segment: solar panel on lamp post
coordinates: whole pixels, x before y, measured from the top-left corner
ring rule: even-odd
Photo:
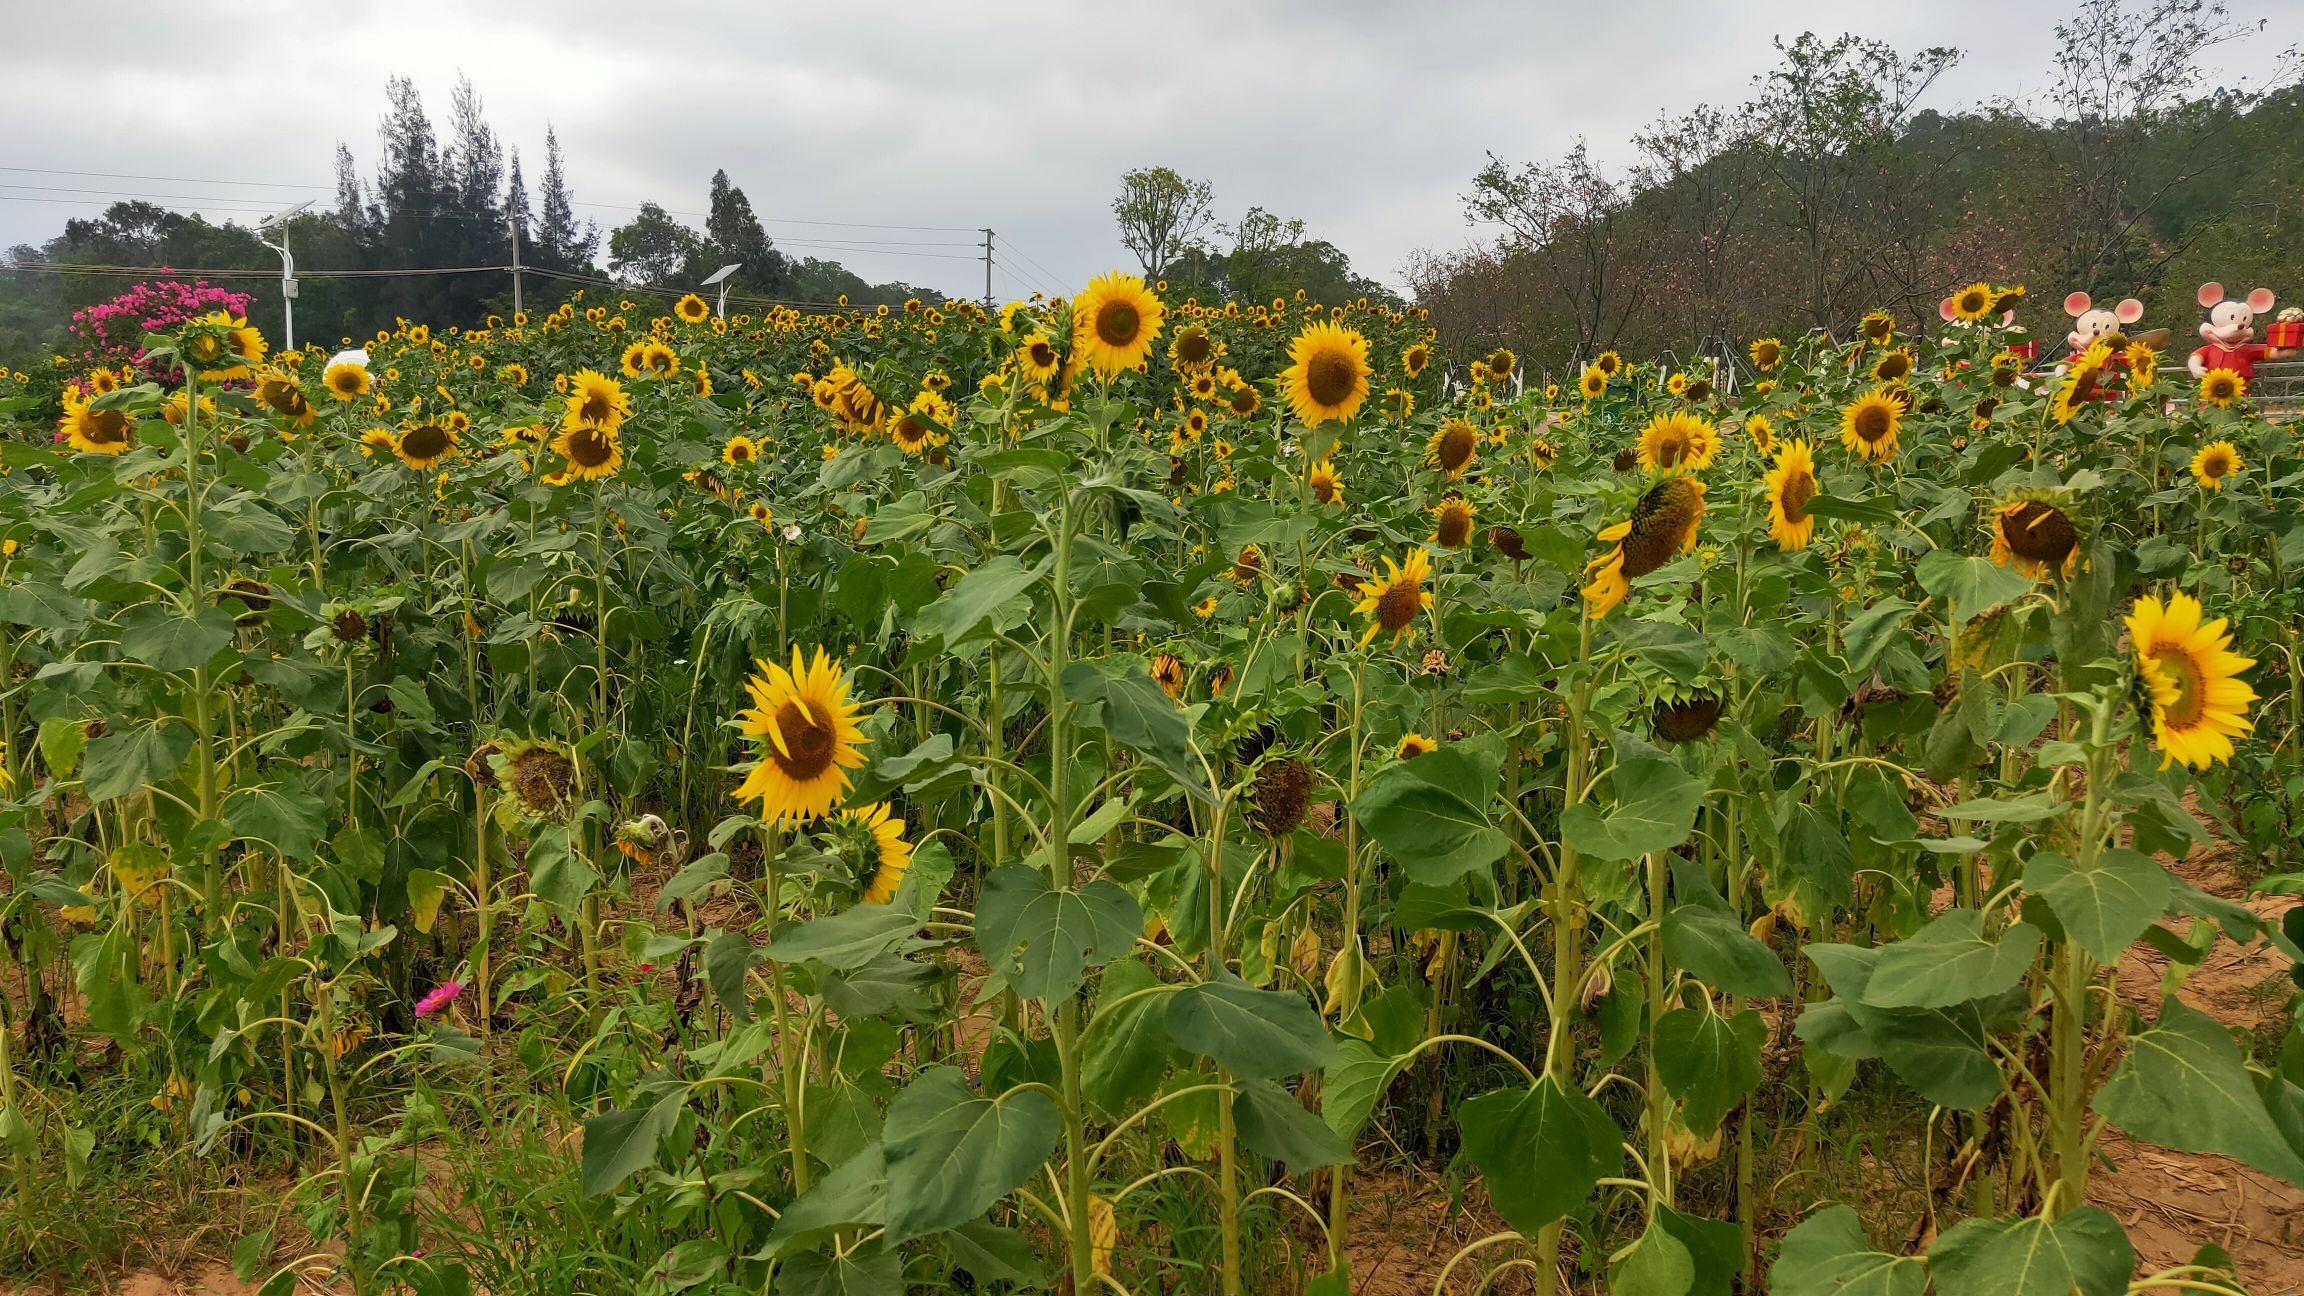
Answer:
[[[293,305],[297,292],[293,257],[288,245],[287,223],[313,205],[309,199],[264,218],[258,224],[259,231],[278,230],[280,242],[275,244],[259,235],[259,242],[278,253],[282,261],[283,332],[283,350],[294,350]]]

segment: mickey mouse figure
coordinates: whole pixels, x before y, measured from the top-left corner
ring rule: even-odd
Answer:
[[[2089,293],[2076,291],[2064,298],[2064,309],[2074,320],[2074,326],[2066,338],[2073,356],[2077,356],[2098,340],[2120,333],[2125,327],[2138,321],[2144,312],[2143,302],[2130,296],[2109,309],[2093,305]]]
[[[2222,284],[2211,281],[2198,288],[2197,299],[2205,314],[2198,333],[2207,344],[2191,353],[2187,368],[2195,379],[2203,378],[2210,369],[2228,369],[2246,381],[2252,381],[2256,365],[2261,361],[2282,359],[2294,353],[2292,349],[2282,349],[2254,342],[2254,317],[2271,309],[2276,301],[2272,290],[2256,287],[2243,299],[2226,297]]]

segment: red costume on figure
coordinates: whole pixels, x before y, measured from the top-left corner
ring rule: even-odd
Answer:
[[[2197,349],[2193,354],[2206,369],[2227,369],[2252,383],[2257,363],[2267,358],[2271,348],[2264,344],[2249,342],[2235,347],[2212,343]]]

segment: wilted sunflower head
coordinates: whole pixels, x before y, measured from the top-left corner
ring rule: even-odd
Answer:
[[[1470,502],[1458,494],[1450,493],[1430,510],[1435,518],[1434,544],[1450,550],[1463,548],[1470,541],[1474,517],[1474,509]]]
[[[1994,533],[1991,557],[1997,562],[2036,576],[2051,572],[2070,573],[2077,560],[2078,532],[2071,518],[2058,506],[2043,499],[2016,499],[2002,505],[1993,514]]]
[[[1623,576],[1633,580],[1657,570],[1677,554],[1693,546],[1705,508],[1703,484],[1685,475],[1668,477],[1652,485],[1634,505],[1619,541],[1624,557]]]
[[[1716,727],[1723,711],[1723,698],[1717,693],[1706,691],[1675,697],[1657,699],[1652,706],[1651,719],[1655,735],[1661,741],[1675,744],[1693,741],[1708,736]]]
[[[1489,530],[1489,543],[1507,557],[1516,561],[1522,561],[1531,557],[1521,531],[1509,526],[1497,525]]]
[[[1252,825],[1269,838],[1277,839],[1287,836],[1303,823],[1309,808],[1316,777],[1313,767],[1301,758],[1288,755],[1265,758],[1258,768],[1251,789],[1251,800],[1248,816]]]
[[[1264,569],[1264,558],[1258,545],[1250,544],[1242,549],[1235,560],[1231,576],[1235,582],[1244,586],[1253,583]]]
[[[491,756],[490,763],[497,772],[501,783],[509,787],[521,806],[530,814],[540,817],[556,816],[568,808],[575,786],[576,766],[572,757],[549,743],[529,741],[514,744],[510,749]]]
[[[1620,473],[1630,472],[1639,466],[1640,458],[1637,448],[1628,447],[1617,452],[1611,459],[1611,467],[1613,471]]]
[[[1163,651],[1154,657],[1149,666],[1149,673],[1167,695],[1172,699],[1180,697],[1186,678],[1185,670],[1180,660],[1172,653]]]
[[[1428,445],[1426,459],[1428,464],[1437,468],[1447,477],[1456,477],[1469,465],[1478,447],[1480,436],[1478,429],[1464,418],[1450,418],[1435,431]]]

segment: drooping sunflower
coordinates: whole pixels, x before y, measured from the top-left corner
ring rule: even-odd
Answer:
[[[1876,386],[1845,407],[1842,414],[1842,445],[1868,462],[1884,462],[1894,457],[1898,448],[1899,427],[1904,407],[1885,386]]]
[[[1641,432],[1638,445],[1638,461],[1642,468],[1652,473],[1676,470],[1698,471],[1710,466],[1718,452],[1720,443],[1716,427],[1708,421],[1689,413],[1676,410],[1657,415]]]
[[[1896,347],[1882,353],[1872,366],[1871,375],[1878,382],[1889,383],[1902,382],[1912,374],[1915,358],[1910,347]]]
[[[1425,459],[1426,464],[1436,468],[1447,478],[1454,478],[1461,474],[1472,460],[1480,441],[1480,434],[1474,425],[1462,418],[1449,418],[1435,431],[1428,444]]]
[[[126,451],[132,443],[133,420],[122,410],[115,408],[98,410],[91,403],[69,397],[65,401],[61,425],[69,445],[78,452],[117,455]]]
[[[615,379],[586,367],[570,378],[565,421],[569,426],[588,426],[613,435],[630,412],[630,399]]]
[[[2105,373],[2113,358],[2113,348],[2100,338],[2067,365],[2062,382],[2051,400],[2050,415],[2057,424],[2067,423],[2088,403],[2096,399]]]
[[[1579,379],[1579,390],[1584,399],[1589,401],[1597,398],[1605,392],[1610,380],[1610,373],[1595,364],[1584,368]]]
[[[1365,647],[1380,633],[1391,633],[1395,643],[1411,634],[1417,617],[1432,606],[1432,593],[1423,589],[1423,582],[1431,573],[1430,557],[1420,546],[1409,551],[1405,563],[1397,563],[1388,557],[1383,559],[1387,570],[1381,578],[1360,583],[1357,590],[1359,601],[1354,605],[1353,612],[1368,614],[1372,620],[1359,642]]]
[[[257,401],[271,411],[298,427],[308,426],[316,417],[316,412],[304,395],[300,385],[293,376],[283,371],[267,371],[259,375],[254,391]]]
[[[1156,655],[1149,665],[1149,673],[1154,680],[1171,699],[1180,698],[1186,679],[1185,670],[1180,660],[1174,654],[1165,651]]]
[[[841,820],[868,832],[873,842],[875,867],[869,882],[861,893],[862,903],[885,904],[892,902],[911,866],[914,847],[904,839],[905,821],[892,816],[886,802],[876,802],[866,806],[849,808],[841,812]]]
[[[1093,279],[1073,304],[1075,347],[1090,368],[1107,379],[1144,365],[1166,316],[1163,304],[1138,275],[1115,272]]]
[[[1792,440],[1785,443],[1765,477],[1765,485],[1769,508],[1769,533],[1783,549],[1790,551],[1804,549],[1812,539],[1815,523],[1806,507],[1818,493],[1812,447],[1806,440]]]
[[[1342,488],[1331,458],[1324,457],[1312,465],[1308,472],[1307,483],[1315,500],[1322,505],[1334,504],[1342,499]]]
[[[1993,537],[1990,556],[1995,563],[2013,568],[2036,579],[2053,570],[2069,577],[2076,568],[2079,552],[2077,527],[2063,510],[2043,499],[2015,499],[2001,505],[1992,514]]]
[[[2204,489],[2220,490],[2225,479],[2243,470],[2245,464],[2236,446],[2230,441],[2221,439],[2206,443],[2191,459],[2189,468],[2197,483]]]
[[[372,389],[372,379],[367,369],[359,364],[345,360],[329,366],[323,374],[323,384],[335,400],[349,401],[369,394]]]
[[[820,647],[810,661],[795,644],[790,668],[763,660],[745,686],[754,704],[740,713],[736,726],[755,742],[756,758],[734,795],[739,802],[759,801],[761,817],[774,821],[811,819],[829,812],[844,796],[850,783],[847,771],[863,764],[861,748],[869,742],[854,719],[860,709],[849,702],[841,664]]]
[[[565,466],[561,474],[561,481],[602,479],[612,476],[621,468],[624,457],[620,433],[585,423],[564,428],[551,444],[551,449],[565,459]]]
[[[1369,395],[1368,340],[1357,331],[1327,322],[1310,325],[1291,342],[1288,351],[1292,364],[1281,373],[1282,390],[1293,413],[1305,425],[1316,427],[1330,420],[1350,419]]]
[[[1972,323],[1989,316],[1999,296],[1988,282],[1979,281],[1959,290],[1950,299],[1953,318],[1963,322]]]
[[[403,464],[413,469],[429,470],[457,452],[458,436],[454,429],[439,421],[427,420],[406,427],[393,441],[393,451]]]
[[[2220,408],[2229,407],[2247,392],[2247,382],[2237,372],[2227,368],[2215,368],[2207,371],[2200,381],[2198,392],[2199,398],[2203,403]]]
[[[2140,682],[2149,696],[2155,747],[2162,753],[2162,769],[2177,761],[2197,770],[2231,759],[2234,739],[2253,730],[2246,712],[2257,696],[2240,675],[2255,663],[2230,651],[2233,641],[2224,618],[2203,622],[2200,602],[2186,593],[2174,592],[2164,604],[2153,596],[2140,597],[2126,619]]]
[[[692,324],[700,323],[710,316],[711,308],[699,295],[692,293],[682,296],[675,304],[674,310],[678,317],[685,322]]]
[[[733,467],[749,465],[758,459],[758,445],[749,437],[742,434],[732,435],[724,444],[721,455],[723,462]]]
[[[1475,512],[1471,503],[1460,495],[1452,492],[1429,510],[1435,519],[1435,532],[1432,542],[1443,548],[1452,550],[1463,548],[1470,540]]]
[[[1411,344],[1402,353],[1402,368],[1407,377],[1413,379],[1419,376],[1429,364],[1433,356],[1433,348],[1428,344],[1420,342]]]
[[[1582,589],[1589,618],[1603,618],[1627,598],[1631,581],[1661,568],[1676,555],[1693,548],[1705,508],[1703,483],[1689,475],[1673,475],[1654,483],[1634,504],[1627,519],[1602,531],[1596,539],[1615,547],[1586,565],[1591,579]]]
[[[1782,360],[1782,345],[1779,339],[1772,337],[1755,339],[1749,346],[1747,354],[1755,367],[1763,372],[1773,371]]]

